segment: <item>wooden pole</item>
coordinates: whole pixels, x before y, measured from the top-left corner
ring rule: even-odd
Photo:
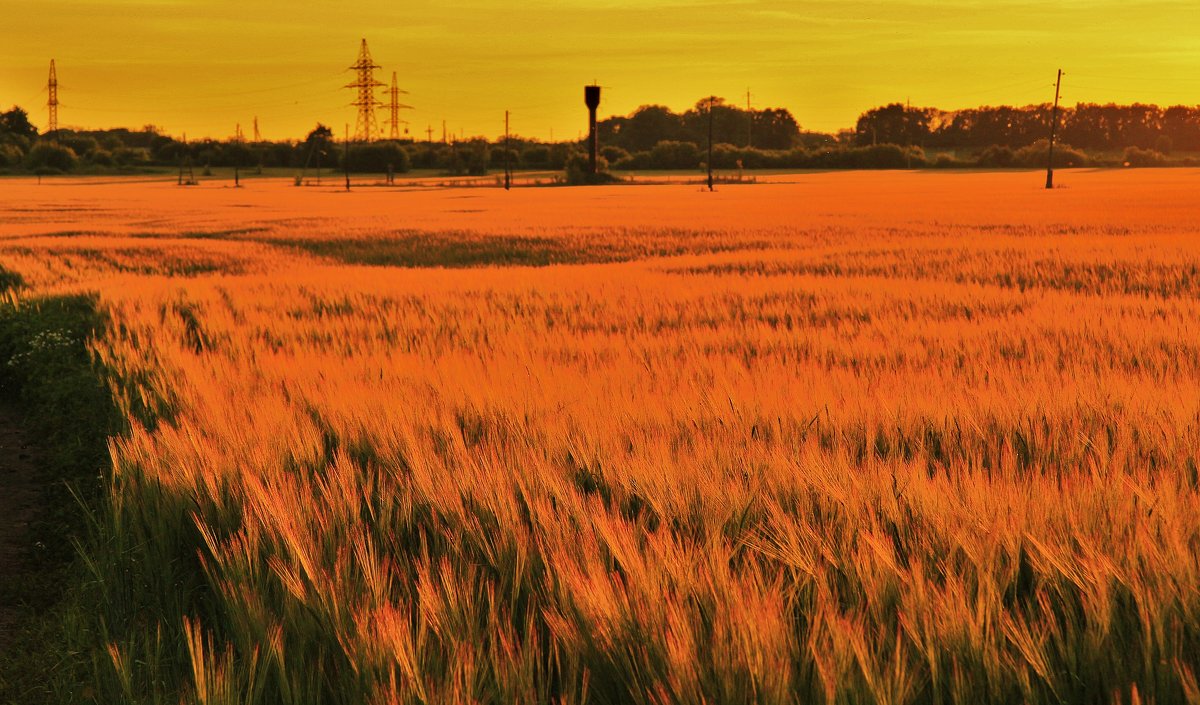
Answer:
[[[1059,105],[1061,81],[1063,73],[1060,68],[1058,71],[1054,104],[1052,110],[1052,114],[1048,154],[1046,189],[1053,189],[1053,162],[1057,120]]]

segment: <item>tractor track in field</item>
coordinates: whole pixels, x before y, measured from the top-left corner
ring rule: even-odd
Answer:
[[[28,561],[28,550],[30,539],[30,526],[35,517],[41,495],[37,470],[38,456],[32,440],[23,427],[20,414],[8,407],[0,405],[0,654],[8,647],[19,624],[23,606],[12,602],[12,597],[30,577],[35,569]]]

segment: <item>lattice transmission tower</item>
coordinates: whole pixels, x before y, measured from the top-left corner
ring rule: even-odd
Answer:
[[[48,124],[47,133],[51,135],[52,139],[57,137],[58,125],[58,83],[56,75],[56,70],[55,61],[52,59],[50,63],[49,76],[47,89],[48,91]]]
[[[383,105],[376,98],[375,89],[385,84],[375,79],[374,71],[382,67],[373,62],[368,48],[367,41],[362,39],[358,60],[348,69],[356,71],[356,80],[344,87],[357,90],[356,100],[350,104],[358,108],[358,114],[355,131],[355,140],[371,142],[378,132],[375,110]]]
[[[400,125],[408,122],[400,119],[399,112],[402,109],[412,109],[412,106],[400,103],[399,98],[400,94],[408,94],[408,91],[402,90],[398,87],[397,73],[393,71],[391,86],[389,90],[390,105],[390,117],[389,121],[390,129],[390,140],[400,140]]]

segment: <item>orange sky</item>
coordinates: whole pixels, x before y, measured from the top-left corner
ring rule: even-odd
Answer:
[[[241,123],[247,133],[256,114],[265,139],[298,138],[318,120],[337,127],[355,120],[347,84],[361,37],[367,38],[385,81],[396,70],[415,110],[405,112],[415,135],[446,120],[454,133],[494,135],[502,131],[504,109],[513,110],[513,132],[534,137],[574,137],[587,127],[580,86],[595,79],[607,87],[601,114],[626,113],[644,103],[662,103],[681,110],[711,92],[743,103],[749,86],[755,106],[788,106],[806,129],[830,131],[849,126],[864,109],[895,100],[951,108],[985,104],[1049,101],[1055,68],[1065,68],[1064,100],[1200,104],[1200,3],[1195,0],[789,0],[465,0],[361,0],[293,3],[281,0],[0,0],[0,108],[14,103],[30,109],[35,125],[45,125],[45,83],[49,58],[58,59],[62,125],[87,127],[159,125],[172,133],[225,138]]]

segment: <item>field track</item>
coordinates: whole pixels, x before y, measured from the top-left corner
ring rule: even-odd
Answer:
[[[28,536],[28,526],[34,514],[37,494],[35,457],[27,436],[21,427],[19,416],[10,409],[0,406],[0,575],[6,583],[18,583],[27,571],[24,554],[32,537]],[[0,594],[0,652],[6,649],[20,606],[5,602],[10,599],[7,591]]]

